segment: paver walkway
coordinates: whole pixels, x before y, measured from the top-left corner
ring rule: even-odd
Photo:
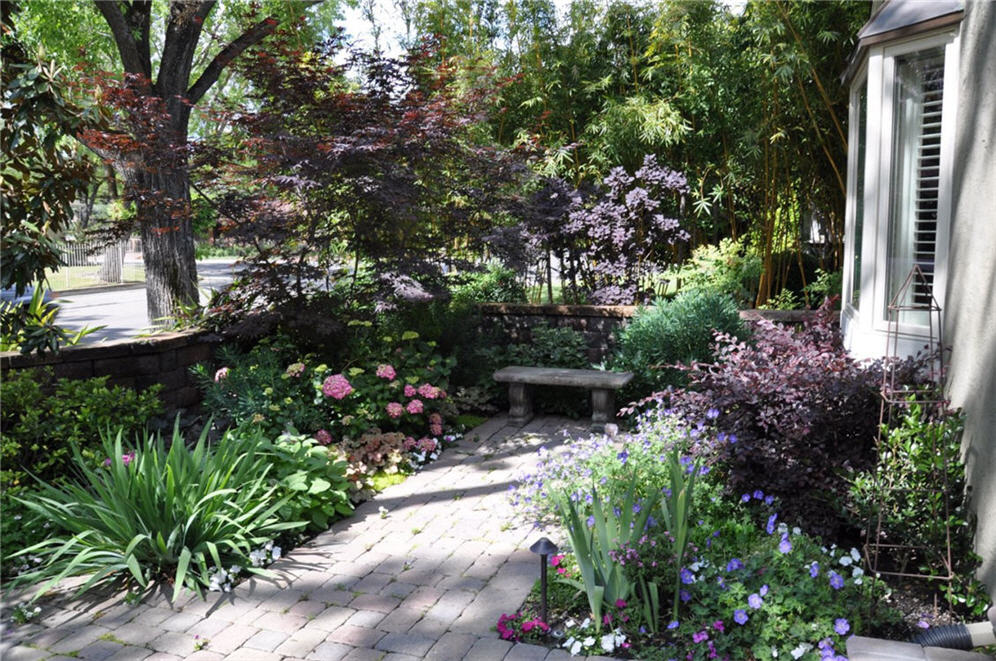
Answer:
[[[500,661],[556,661],[569,658],[566,651],[500,640],[493,628],[500,614],[517,610],[538,576],[538,559],[527,548],[541,534],[511,519],[506,494],[510,484],[535,459],[538,446],[561,443],[563,430],[585,433],[576,423],[562,418],[538,418],[522,429],[507,427],[503,416],[487,421],[424,470],[360,506],[354,514],[270,566],[278,579],[245,581],[223,598],[212,592],[206,602],[190,594],[171,607],[165,598],[155,597],[135,606],[124,603],[120,595],[104,600],[60,598],[46,601],[38,622],[16,627],[5,621],[0,656],[6,661],[62,659],[170,661],[176,659],[203,660],[412,661],[418,659]],[[389,511],[382,519],[379,507]]]

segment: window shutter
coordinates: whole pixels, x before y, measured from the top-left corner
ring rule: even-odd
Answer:
[[[941,122],[943,99],[943,59],[935,58],[922,64],[922,108],[916,166],[916,194],[913,212],[913,261],[920,265],[929,283],[918,283],[914,291],[914,304],[930,306],[936,250],[941,141]]]

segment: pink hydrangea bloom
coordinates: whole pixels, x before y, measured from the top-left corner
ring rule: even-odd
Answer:
[[[422,413],[424,409],[422,401],[418,399],[414,399],[407,403],[406,408],[407,412],[414,415]]]
[[[437,443],[434,439],[426,437],[422,437],[417,443],[417,448],[422,451],[429,452],[435,451],[437,447]]]
[[[228,376],[229,372],[229,367],[225,366],[217,370],[214,376],[214,380],[216,383],[222,381]]]
[[[430,424],[438,425],[442,425],[443,420],[441,415],[437,412],[433,412],[435,413],[430,414],[429,419]]]
[[[391,402],[386,405],[386,410],[388,414],[391,418],[397,418],[401,416],[404,411],[404,407],[400,403],[396,402]]]
[[[330,445],[333,439],[331,435],[328,431],[324,429],[320,429],[315,433],[314,437],[316,441],[320,444],[324,446]]]
[[[442,391],[436,387],[426,383],[420,386],[417,391],[419,395],[427,399],[437,399]]]
[[[396,372],[392,365],[385,364],[379,364],[376,370],[376,376],[384,379],[389,381],[396,378]]]
[[[327,377],[322,385],[322,391],[325,396],[340,400],[352,393],[354,389],[345,377],[341,373]]]
[[[285,376],[292,378],[296,378],[301,376],[304,372],[306,368],[305,364],[300,362],[296,362],[288,366],[285,371]]]
[[[410,384],[406,384],[404,387],[404,395],[409,398],[414,397],[417,393],[416,389]]]
[[[438,436],[442,435],[442,426],[438,424],[430,424],[430,433],[434,436]]]
[[[415,448],[417,443],[415,439],[409,436],[404,439],[403,444],[404,449],[409,451]]]

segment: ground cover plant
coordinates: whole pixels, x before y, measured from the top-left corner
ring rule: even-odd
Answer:
[[[40,561],[16,578],[16,584],[44,583],[38,595],[68,576],[87,576],[79,592],[107,583],[150,589],[156,585],[172,584],[173,600],[184,587],[199,593],[217,583],[215,574],[237,575],[244,569],[255,574],[260,571],[250,557],[283,531],[304,527],[305,521],[283,521],[277,512],[297,493],[292,477],[279,475],[271,460],[269,442],[261,432],[224,435],[216,444],[207,444],[207,428],[192,447],[187,447],[177,425],[168,444],[159,435],[147,435],[133,446],[125,442],[122,433],[102,435],[103,462],[96,466],[72,444],[73,466],[80,482],[40,483],[38,495],[21,502],[42,520],[54,523],[59,531],[16,555],[37,557]]]
[[[73,475],[73,444],[88,461],[97,462],[101,455],[100,433],[110,430],[121,431],[127,439],[145,431],[150,421],[162,412],[162,406],[157,396],[161,387],[155,386],[140,392],[119,386],[108,386],[106,377],[77,380],[52,378],[51,370],[8,371],[1,387],[3,405],[0,410],[0,505],[4,514],[0,519],[3,543],[1,569],[5,577],[25,567],[24,562],[10,559],[13,553],[42,540],[51,530],[51,523],[37,522],[32,513],[16,497],[30,500],[35,488],[35,477],[54,482]]]
[[[537,469],[524,477],[511,491],[512,504],[522,516],[560,524],[569,548],[550,559],[556,577],[575,590],[556,590],[550,628],[563,634],[558,643],[573,654],[631,654],[640,659],[707,658],[755,659],[836,657],[850,633],[868,633],[895,620],[897,615],[885,606],[869,617],[864,607],[888,594],[884,584],[862,571],[859,551],[824,544],[820,538],[782,521],[779,499],[757,488],[734,496],[723,493],[730,466],[723,449],[740,441],[721,431],[724,419],[716,409],[707,410],[699,423],[691,424],[674,412],[658,407],[641,415],[635,431],[613,442],[601,436],[574,440],[556,452],[540,451]],[[538,625],[522,628],[535,614],[530,604],[523,613],[508,616],[502,626],[513,639],[542,632]]]

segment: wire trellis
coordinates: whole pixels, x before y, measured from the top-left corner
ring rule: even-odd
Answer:
[[[915,264],[888,306],[887,351],[883,368],[879,433],[876,445],[880,464],[875,473],[876,509],[866,528],[865,558],[870,571],[877,575],[946,582],[949,590],[954,576],[951,547],[949,477],[943,434],[927,434],[927,438],[911,439],[890,433],[896,424],[916,406],[926,420],[937,420],[946,412],[949,403],[943,398],[944,355],[941,320],[942,310],[932,292],[933,281]],[[928,330],[926,374],[920,374],[915,387],[901,384],[904,362],[900,352],[901,324],[913,314],[921,321],[925,317]],[[888,470],[889,462],[910,448],[903,445],[910,442],[930,444],[929,456],[934,457],[927,475],[918,475],[913,487],[904,487],[908,477]],[[928,511],[929,521],[902,522],[903,505],[913,503],[917,512]],[[931,541],[909,537],[910,531],[932,530]],[[901,536],[892,528],[898,524],[905,527]],[[939,536],[946,541],[940,549],[936,541]]]

